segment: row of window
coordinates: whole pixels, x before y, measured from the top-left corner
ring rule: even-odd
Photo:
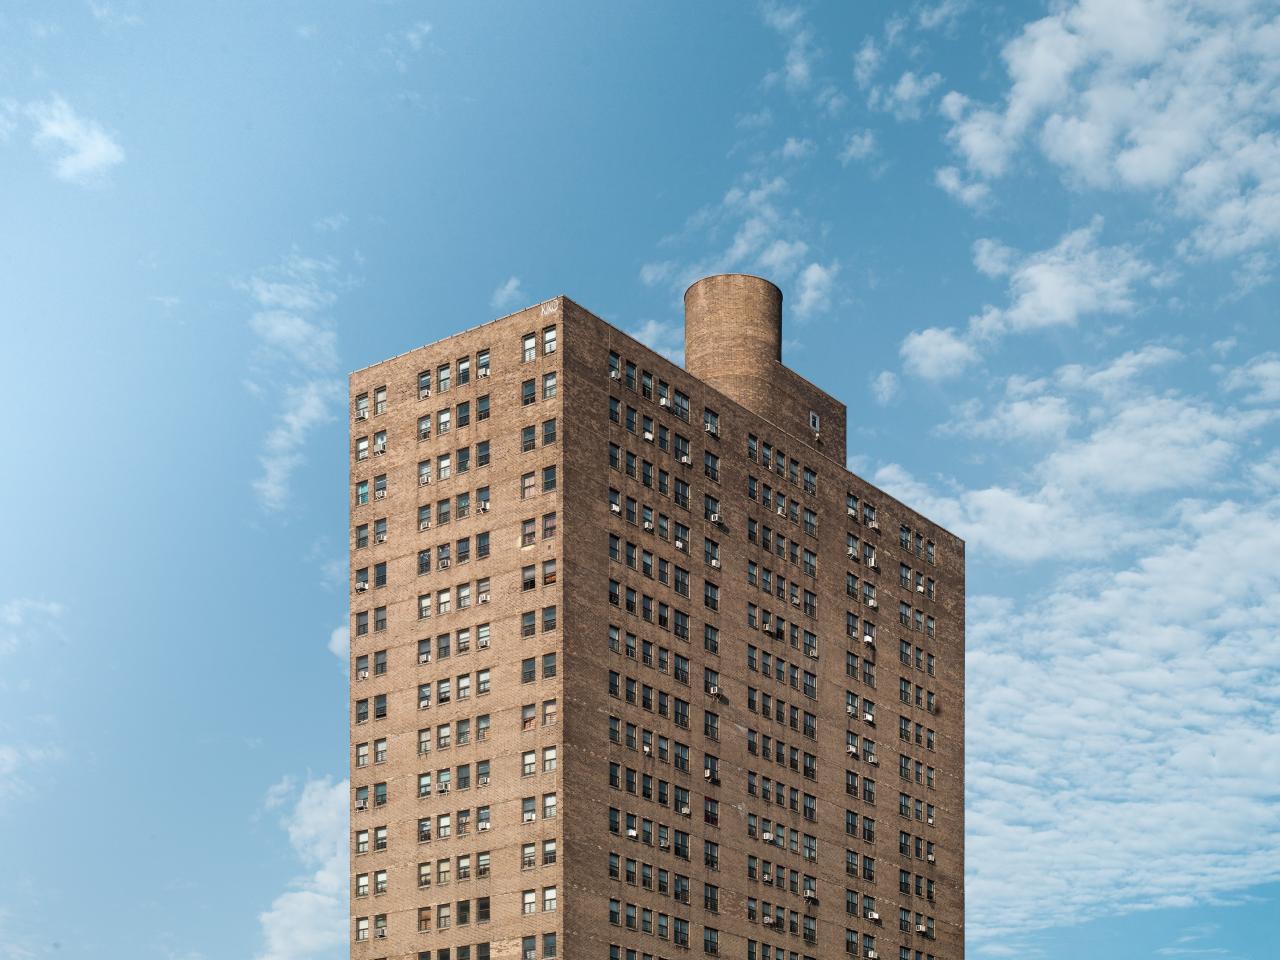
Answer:
[[[783,725],[789,725],[790,729],[799,731],[807,739],[816,739],[816,714],[803,709],[797,705],[791,704],[766,692],[762,692],[753,687],[748,687],[746,707],[749,712],[754,713]]]
[[[667,868],[610,851],[608,861],[610,878],[649,890],[687,904],[690,900],[690,878],[684,874],[670,872]],[[704,883],[704,905],[709,902],[715,903],[714,909],[718,911],[718,887]]]
[[[750,754],[760,756],[766,760],[770,759],[778,765],[801,773],[807,779],[816,781],[817,773],[816,769],[817,757],[794,745],[789,745],[784,741],[748,727],[747,732],[747,749]]]
[[[689,771],[690,749],[688,745],[668,738],[649,729],[640,727],[611,715],[608,723],[610,741],[632,750],[638,750],[646,756],[664,763],[670,763],[678,770]]]
[[[656,377],[647,370],[640,370],[633,361],[623,361],[619,354],[611,351],[608,360],[609,375],[611,379],[622,383],[630,390],[639,392],[645,398],[657,402],[661,408],[669,410],[676,416],[686,422],[689,422],[689,397],[677,388],[673,390],[665,380]],[[710,420],[704,413],[704,423],[715,422],[718,433],[718,419],[712,412]]]
[[[806,465],[802,470],[800,462],[793,457],[789,458],[783,450],[766,441],[761,441],[755,434],[748,434],[746,441],[746,455],[750,461],[759,463],[762,467],[773,470],[776,475],[786,478],[792,483],[802,483],[805,491],[811,494],[816,493],[817,475],[816,471]],[[810,412],[811,425],[815,432],[820,429],[816,413]]]
[[[438,437],[450,432],[454,428],[461,429],[470,425],[472,421],[472,401],[462,401],[455,406],[445,407],[435,412],[421,415],[417,421],[417,437],[420,443],[431,440],[433,426]],[[486,394],[476,398],[475,405],[475,419],[477,423],[488,420],[491,414],[490,396]]]
[[[607,814],[610,833],[636,841],[647,846],[656,846],[660,849],[671,851],[674,856],[687,861],[690,859],[689,836],[687,832],[663,823],[612,807]]]
[[[641,594],[634,588],[628,586],[624,589],[622,583],[611,578],[608,583],[608,600],[611,605],[624,608],[627,612],[670,632],[687,642],[689,634],[689,616],[687,612],[675,609],[647,594]]]

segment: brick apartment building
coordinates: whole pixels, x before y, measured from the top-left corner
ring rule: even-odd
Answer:
[[[889,960],[962,960],[964,939],[963,838],[964,543],[846,469],[846,407],[781,364],[781,292],[760,278],[732,275],[703,279],[687,291],[684,370],[562,296],[352,373],[351,955],[358,960],[654,960],[719,955],[741,960],[814,960],[848,955]]]

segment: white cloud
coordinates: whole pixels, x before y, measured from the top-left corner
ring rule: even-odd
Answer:
[[[1160,545],[1119,568],[1080,565],[1022,603],[999,597],[971,597],[969,651],[966,658],[968,795],[967,802],[969,931],[979,945],[1121,911],[1204,902],[1218,894],[1280,879],[1280,820],[1273,804],[1273,785],[1280,780],[1280,607],[1276,603],[1280,571],[1274,564],[1239,564],[1238,557],[1280,555],[1280,502],[1187,504],[1158,537]],[[1232,577],[1206,578],[1188,574],[1205,570],[1232,570]]]
[[[318,218],[313,223],[313,228],[319,232],[334,233],[341,231],[348,222],[348,216],[340,212],[338,213]]]
[[[860,88],[865,88],[869,86],[879,68],[883,56],[873,37],[866,37],[854,57],[854,73],[855,81]]]
[[[262,473],[252,484],[263,508],[277,512],[288,506],[293,473],[304,463],[305,442],[316,428],[333,420],[342,403],[343,386],[334,376],[338,362],[336,329],[325,313],[336,300],[336,266],[332,261],[309,258],[294,252],[273,268],[264,270],[239,285],[258,306],[248,322],[258,342],[253,363],[279,385],[272,395],[281,397],[282,405],[265,439],[259,459]]]
[[[915,376],[931,380],[948,379],[957,376],[978,360],[977,351],[951,328],[929,328],[908,334],[901,344],[900,353],[907,371]]]
[[[876,403],[881,406],[886,406],[892,402],[898,394],[899,382],[897,375],[891,371],[886,370],[881,372],[872,379],[871,386],[872,394]]]
[[[835,262],[825,265],[815,262],[809,264],[800,274],[798,282],[798,293],[793,311],[798,320],[805,320],[817,313],[827,311],[830,307],[831,297],[835,279],[839,272],[839,265]]]
[[[1251,358],[1244,366],[1230,370],[1225,380],[1227,390],[1245,392],[1245,401],[1255,404],[1280,404],[1280,354],[1268,353]]]
[[[111,26],[117,26],[132,27],[141,25],[143,19],[132,10],[124,10],[120,6],[100,0],[89,0],[88,6],[94,19],[101,23]]]
[[[778,277],[790,276],[796,271],[808,250],[808,245],[802,241],[778,239],[774,241],[759,254],[757,262],[764,270]]]
[[[97,122],[81,118],[62,97],[56,95],[47,100],[29,103],[25,111],[36,126],[32,144],[52,155],[55,175],[62,180],[83,185],[91,185],[101,182],[109,170],[124,161],[125,153],[118,143]]]
[[[1183,249],[1190,256],[1227,257],[1265,247],[1280,238],[1280,138],[1274,130],[1280,111],[1280,71],[1274,70],[1280,23],[1272,5],[1261,0],[1238,0],[1223,4],[1187,0],[1077,0],[1024,27],[1001,51],[1009,83],[1000,104],[978,104],[954,90],[943,101],[944,112],[951,120],[948,139],[972,175],[991,180],[1007,174],[1013,156],[1031,141],[1071,184],[1160,194],[1172,201],[1167,206],[1194,225]]]
[[[848,136],[838,158],[843,166],[855,160],[865,160],[873,154],[876,148],[876,140],[874,132],[869,129],[853,130]]]
[[[922,102],[943,82],[940,74],[918,75],[911,70],[903,73],[894,85],[886,88],[878,87],[873,88],[868,98],[868,105],[873,108],[891,112],[900,120],[916,119],[920,118]]]
[[[808,158],[816,151],[816,145],[812,140],[804,138],[787,137],[781,149],[782,158],[796,160]]]
[[[684,330],[683,323],[679,321],[669,321],[647,320],[637,329],[627,331],[632,337],[678,364],[683,363],[684,343]]]
[[[494,309],[505,310],[524,302],[525,296],[520,279],[516,276],[512,275],[495,289],[490,299],[490,304]]]
[[[0,608],[0,655],[13,653],[20,648],[40,642],[40,637],[54,630],[56,621],[60,620],[65,608],[57,602],[27,598],[17,598],[6,601]],[[47,649],[43,655],[49,655]]]
[[[665,281],[670,277],[676,266],[673,261],[652,262],[642,265],[640,273],[640,279],[645,286],[655,286]]]
[[[413,50],[420,51],[423,47],[426,39],[432,29],[432,25],[426,21],[418,21],[404,32],[404,39]]]
[[[344,623],[331,632],[327,645],[327,649],[345,664],[349,657],[350,644],[349,639],[349,626]]]
[[[813,80],[814,60],[817,54],[814,48],[812,31],[806,23],[799,7],[787,7],[774,3],[767,3],[763,8],[763,15],[766,24],[777,32],[787,43],[783,66],[780,73],[772,73],[765,79],[770,82],[780,76],[786,88],[793,93],[809,88]]]
[[[988,416],[980,416],[978,405],[964,405],[952,421],[940,428],[951,433],[981,438],[1007,441],[1052,440],[1062,438],[1077,418],[1065,397],[1051,395],[1043,395],[1019,399],[1007,399],[1000,402]]]
[[[952,165],[935,170],[935,184],[956,200],[971,208],[980,208],[989,200],[991,191],[986,183],[964,179],[959,169]]]
[[[282,821],[294,852],[305,872],[290,882],[289,889],[277,896],[269,908],[258,915],[264,943],[256,960],[313,960],[317,956],[338,956],[347,946],[348,825],[349,784],[346,780],[334,782],[327,778],[307,780],[298,794],[296,802]],[[265,802],[267,809],[279,809],[294,791],[291,777],[269,789]]]
[[[917,22],[922,29],[929,30],[948,27],[964,12],[968,5],[967,0],[944,0],[940,3],[921,9],[917,18]]]

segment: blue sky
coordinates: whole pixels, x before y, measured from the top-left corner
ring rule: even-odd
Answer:
[[[0,369],[11,395],[2,486],[11,528],[0,571],[0,957],[311,960],[345,953],[345,372],[560,292],[677,357],[682,288],[703,273],[744,270],[772,277],[786,292],[786,360],[849,404],[851,467],[958,531],[969,542],[969,954],[976,958],[1272,957],[1280,891],[1280,332],[1276,276],[1280,230],[1280,24],[1274,4],[1241,0],[1065,0],[1055,3],[539,4],[15,2],[0,10]]]

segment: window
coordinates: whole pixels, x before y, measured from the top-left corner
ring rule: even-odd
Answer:
[[[550,492],[556,490],[557,480],[557,467],[553,465],[542,468],[542,493]]]
[[[821,426],[821,422],[819,414],[814,411],[809,411],[809,423],[810,429],[816,433],[820,432]]]
[[[545,400],[553,398],[557,395],[557,375],[554,371],[544,375],[542,389],[542,399]]]
[[[557,327],[551,326],[544,329],[542,333],[542,351],[544,355],[555,354],[557,347]]]
[[[536,359],[537,353],[537,339],[535,333],[527,333],[522,338],[522,362],[530,362]]]
[[[530,405],[536,401],[536,381],[532,379],[523,382],[521,386],[521,401],[522,405]]]

